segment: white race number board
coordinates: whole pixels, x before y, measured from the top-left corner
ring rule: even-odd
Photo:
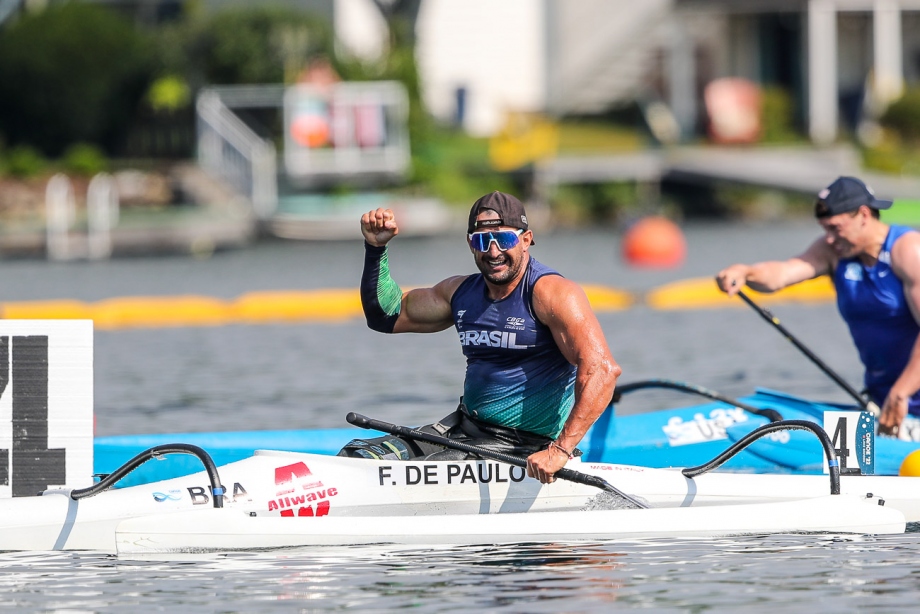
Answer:
[[[47,489],[65,486],[79,489],[93,484],[93,322],[89,320],[0,320],[0,498],[34,496]]]
[[[841,475],[874,475],[874,453],[876,424],[875,417],[869,411],[824,411],[824,428],[831,440],[839,461]],[[827,459],[824,458],[824,472],[828,473]]]

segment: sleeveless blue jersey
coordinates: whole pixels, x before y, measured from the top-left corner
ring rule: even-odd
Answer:
[[[849,329],[865,369],[864,381],[871,398],[880,406],[908,362],[920,329],[911,312],[904,294],[903,285],[890,266],[891,250],[897,239],[913,229],[892,224],[875,266],[865,267],[857,257],[840,260],[834,272],[838,308]],[[920,416],[920,391],[909,400],[909,412]]]
[[[548,327],[538,321],[533,313],[532,298],[534,285],[543,275],[560,275],[531,257],[523,279],[508,297],[494,302],[489,298],[485,280],[481,274],[471,275],[458,287],[451,300],[455,325],[467,363],[464,387],[464,403],[472,417],[497,425],[511,427],[554,438],[559,434],[574,404],[575,367],[561,353]]]

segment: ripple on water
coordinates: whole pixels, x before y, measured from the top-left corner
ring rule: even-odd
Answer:
[[[594,543],[521,544],[496,546],[307,548],[270,552],[170,556],[129,560],[93,553],[0,553],[0,605],[36,610],[123,611],[125,607],[187,611],[272,611],[276,609],[390,611],[406,608],[433,612],[481,610],[519,612],[596,611],[614,605],[652,608],[661,611],[690,609],[764,611],[803,611],[813,602],[842,611],[877,608],[887,611],[907,611],[916,606],[920,537],[915,533],[904,536],[779,535],[712,539],[652,539]]]

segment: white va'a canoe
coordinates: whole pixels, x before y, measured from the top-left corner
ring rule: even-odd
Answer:
[[[676,538],[799,532],[893,534],[905,532],[904,514],[894,509],[878,505],[877,501],[851,495],[836,495],[776,503],[674,508],[476,515],[364,517],[355,518],[335,517],[292,518],[253,516],[240,510],[224,509],[140,517],[123,521],[115,530],[118,555],[177,553],[321,546],[388,544],[494,544],[528,542],[563,542],[662,537]]]
[[[227,492],[222,510],[215,510],[206,472],[110,491],[74,501],[68,489],[48,491],[43,495],[0,500],[0,550],[79,550],[116,552],[116,528],[125,520],[147,516],[190,520],[202,530],[220,517],[289,522],[284,529],[315,521],[347,524],[358,518],[376,536],[385,528],[371,525],[388,517],[404,519],[388,524],[395,539],[409,525],[436,534],[463,516],[463,523],[482,523],[484,528],[468,527],[463,533],[482,536],[507,534],[513,541],[528,540],[545,533],[535,523],[547,522],[546,539],[576,538],[582,526],[593,539],[627,525],[607,523],[602,514],[609,514],[610,496],[593,487],[560,480],[546,486],[524,475],[523,469],[492,461],[380,461],[288,452],[259,451],[252,457],[219,467],[220,480]],[[690,530],[694,517],[754,517],[739,506],[816,499],[831,492],[828,475],[708,473],[689,480],[676,470],[571,461],[568,468],[602,477],[621,491],[645,500],[654,510],[640,510],[625,518],[667,518],[666,531]],[[758,532],[826,530],[880,532],[891,523],[889,511],[901,513],[900,522],[920,522],[920,479],[888,476],[842,476],[841,494],[830,503],[844,516],[852,512],[853,520],[843,517],[833,528],[808,521],[804,512],[791,512],[782,526],[759,521],[738,525],[714,520],[710,521],[733,531]],[[864,521],[863,513],[878,516],[877,521]],[[577,521],[561,517],[559,513],[573,513]],[[700,531],[712,531],[712,525],[700,524]],[[560,526],[574,532],[560,534]]]

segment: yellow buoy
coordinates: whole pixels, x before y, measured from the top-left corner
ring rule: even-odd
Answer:
[[[899,476],[912,477],[920,477],[920,450],[917,450],[907,455],[901,465],[899,471]]]

